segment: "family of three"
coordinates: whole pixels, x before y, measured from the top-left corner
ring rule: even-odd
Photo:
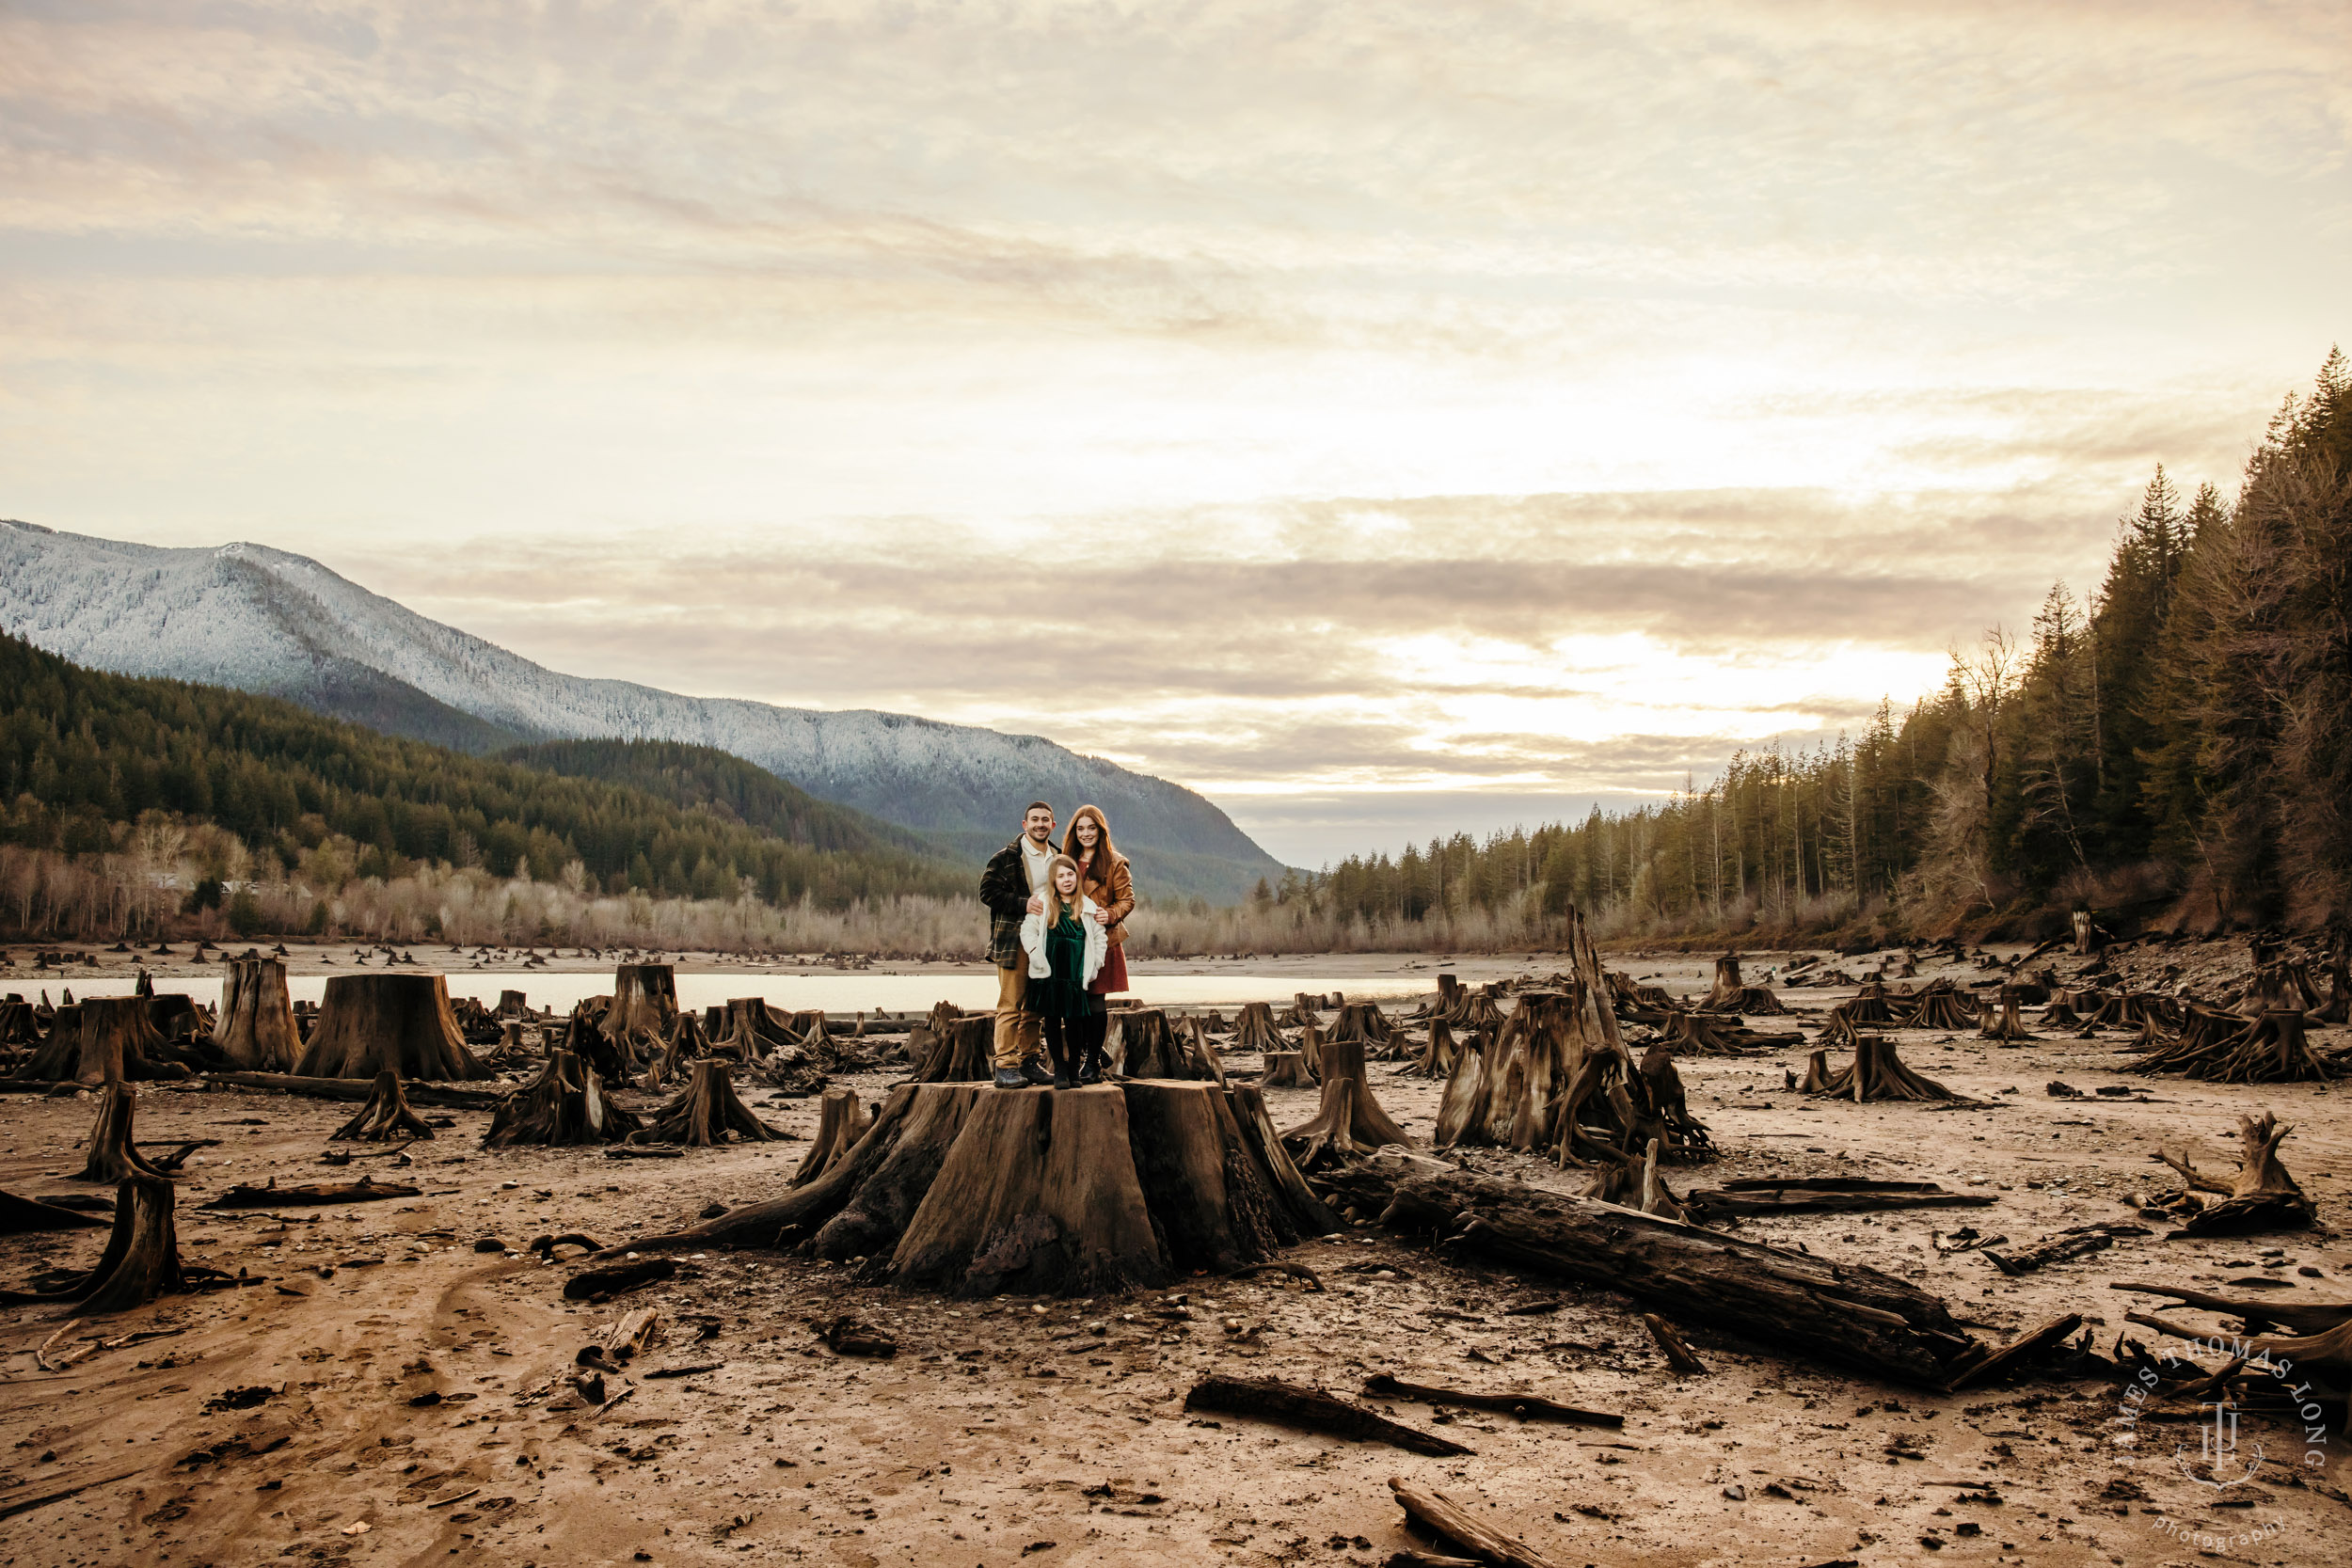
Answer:
[[[1136,905],[1128,862],[1114,847],[1104,814],[1092,804],[1078,807],[1057,848],[1055,842],[1056,813],[1040,800],[1025,808],[1021,835],[991,858],[980,880],[980,896],[991,914],[991,955],[999,972],[999,996],[993,1029],[993,1084],[1000,1089],[1017,1089],[1035,1085],[1065,1088],[1102,1082],[1106,1075],[1106,997],[1127,990],[1123,925]],[[1052,1057],[1050,1071],[1041,1059],[1041,1047]]]

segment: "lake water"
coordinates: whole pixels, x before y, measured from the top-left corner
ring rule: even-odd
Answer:
[[[861,1011],[922,1014],[942,1000],[972,1011],[991,1008],[996,1002],[997,983],[993,970],[904,975],[881,973],[766,975],[679,971],[675,977],[681,1006],[698,1010],[738,997],[759,995],[779,1010],[821,1009],[838,1018]],[[1435,980],[1427,974],[1389,978],[1232,974],[1136,975],[1133,993],[1148,1006],[1231,1006],[1253,1000],[1288,1006],[1295,993],[1343,993],[1352,1000],[1389,1002],[1435,991]],[[503,989],[522,990],[531,1007],[565,1012],[583,999],[612,992],[612,974],[505,974],[460,972],[446,975],[452,997],[471,996],[494,1007]],[[84,979],[70,975],[0,979],[0,995],[12,990],[32,999],[45,989],[54,1002],[65,988],[79,997],[130,994],[135,987],[135,975],[109,974]],[[217,1006],[221,983],[217,978],[184,977],[157,980],[158,991],[187,994],[199,1003]],[[290,976],[288,989],[295,1002],[321,1000],[327,975]],[[401,966],[401,972],[430,974],[430,968]]]

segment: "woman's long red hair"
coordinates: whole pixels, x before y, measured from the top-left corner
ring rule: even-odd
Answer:
[[[1098,828],[1098,840],[1091,864],[1082,863],[1082,879],[1090,873],[1106,875],[1108,866],[1121,857],[1113,844],[1105,817],[1098,806],[1085,804],[1073,810],[1062,845],[1062,852],[1074,862],[1080,862],[1084,847],[1076,836],[1075,829],[1081,820],[1090,817]]]

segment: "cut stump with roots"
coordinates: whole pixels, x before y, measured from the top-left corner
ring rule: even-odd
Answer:
[[[407,1101],[399,1074],[387,1070],[376,1075],[372,1094],[358,1114],[331,1135],[329,1141],[388,1142],[402,1138],[429,1140],[435,1137],[434,1130],[413,1112]]]
[[[579,1053],[559,1049],[551,1053],[540,1077],[501,1101],[482,1145],[485,1148],[532,1146],[559,1147],[618,1143],[643,1127],[641,1118],[610,1100],[600,1075]]]
[[[735,1092],[729,1062],[708,1058],[692,1063],[689,1085],[675,1098],[653,1113],[649,1124],[629,1134],[626,1141],[633,1145],[663,1144],[689,1147],[717,1147],[733,1139],[745,1142],[779,1141],[785,1135],[758,1119]]]
[[[1326,1164],[1356,1157],[1391,1144],[1410,1147],[1408,1136],[1377,1103],[1365,1078],[1366,1044],[1359,1039],[1333,1039],[1323,1044],[1323,1098],[1315,1117],[1280,1134],[1300,1169],[1319,1168]]]
[[[1813,1052],[1803,1090],[1818,1098],[1840,1098],[1853,1101],[1958,1101],[1966,1098],[1912,1070],[1902,1062],[1893,1041],[1883,1036],[1856,1033],[1853,1037],[1853,1060],[1833,1072],[1828,1070],[1826,1050]]]
[[[1264,1126],[1253,1089],[1190,1081],[1134,1080],[1082,1089],[1002,1091],[979,1084],[900,1085],[850,1148],[815,1177],[779,1198],[744,1206],[692,1229],[626,1243],[635,1252],[729,1244],[799,1247],[829,1260],[867,1259],[866,1276],[878,1282],[966,1297],[997,1294],[1092,1294],[1163,1285],[1196,1271],[1228,1272],[1263,1261],[1304,1236],[1337,1228]]]
[[[304,1051],[291,1003],[285,963],[279,958],[229,959],[218,1017],[211,1035],[214,1047],[235,1069],[291,1072]]]
[[[811,1148],[790,1179],[789,1185],[800,1188],[822,1175],[846,1157],[867,1128],[854,1089],[835,1086],[823,1090],[819,1101],[819,1127]]]
[[[1260,1087],[1314,1087],[1316,1081],[1308,1069],[1304,1053],[1296,1051],[1271,1051],[1264,1054],[1264,1070],[1260,1080]]]
[[[310,1041],[294,1071],[297,1076],[359,1079],[392,1070],[407,1081],[469,1081],[495,1076],[467,1048],[441,974],[369,974],[331,976]]]

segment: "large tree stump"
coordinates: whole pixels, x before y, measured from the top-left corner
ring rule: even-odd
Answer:
[[[711,1148],[727,1142],[730,1136],[744,1142],[779,1141],[784,1135],[758,1119],[734,1091],[729,1064],[722,1059],[706,1058],[692,1063],[691,1082],[682,1093],[652,1114],[652,1121],[625,1140],[633,1145],[660,1144]]]
[[[291,1071],[303,1051],[291,1003],[284,961],[274,958],[229,959],[218,1017],[212,1035],[214,1048],[234,1068],[241,1070]]]
[[[1902,1026],[1916,1029],[1939,1029],[1956,1031],[1979,1025],[1978,1014],[1948,980],[1938,980],[1930,983],[1900,1020]]]
[[[2304,1013],[2282,1008],[2246,1022],[2239,1029],[2226,1035],[2214,1028],[2210,1020],[2196,1015],[2173,1041],[2147,1053],[2131,1069],[2142,1073],[2179,1071],[2195,1080],[2232,1083],[2283,1083],[2331,1079],[2335,1074],[2314,1053],[2306,1035]]]
[[[359,1113],[330,1136],[330,1141],[389,1142],[399,1138],[429,1140],[436,1137],[433,1129],[413,1112],[408,1103],[398,1073],[387,1070],[376,1075],[372,1095]]]
[[[1215,1064],[1207,1059],[1192,1039],[1177,1034],[1163,1008],[1120,1008],[1112,1011],[1106,1049],[1123,1078],[1187,1081],[1213,1080],[1220,1075]]]
[[[178,1079],[189,1076],[186,1066],[164,1058],[167,1044],[151,1023],[147,999],[132,996],[92,999],[60,1007],[53,1018],[46,1039],[14,1076],[24,1081],[96,1083]]]
[[[1624,1292],[1681,1321],[1775,1344],[1815,1358],[1912,1383],[1939,1387],[1986,1354],[1957,1323],[1943,1301],[1877,1270],[1740,1240],[1614,1206],[1456,1170],[1392,1148],[1334,1174],[1328,1183],[1344,1202],[1378,1214],[1386,1227],[1446,1238],[1504,1263]]]
[[[1314,1087],[1316,1081],[1307,1068],[1304,1053],[1295,1051],[1272,1051],[1264,1054],[1264,1070],[1260,1080],[1259,1087]]]
[[[609,1100],[600,1075],[578,1053],[559,1049],[551,1053],[538,1079],[506,1098],[498,1108],[482,1145],[485,1148],[532,1146],[555,1147],[617,1143],[643,1127],[640,1117]]]
[[[1747,986],[1742,979],[1739,954],[1727,952],[1716,960],[1714,981],[1709,992],[1694,1010],[1703,1012],[1780,1014],[1787,1010],[1773,992],[1766,988]]]
[[[603,1032],[612,1038],[666,1039],[679,1013],[674,965],[644,963],[617,965],[613,997],[600,1022]]]
[[[2015,989],[2004,987],[2000,992],[1995,1012],[1995,1004],[1988,1002],[1981,1007],[1978,1021],[1980,1037],[2010,1044],[2038,1037],[2025,1026],[2020,1014],[2020,999]]]
[[[835,1086],[823,1090],[819,1101],[819,1128],[809,1149],[790,1179],[790,1186],[803,1186],[828,1171],[849,1153],[868,1128],[855,1089]]]
[[[436,974],[369,974],[333,976],[327,980],[321,1013],[294,1074],[309,1077],[372,1078],[389,1069],[405,1080],[444,1081],[480,1080],[494,1076],[468,1049],[457,1025],[443,976]]]
[[[1870,1101],[1954,1101],[1964,1098],[1913,1071],[1900,1059],[1893,1041],[1884,1036],[1856,1033],[1853,1037],[1854,1059],[1834,1072],[1822,1073],[1827,1053],[1814,1053],[1814,1070],[1807,1071],[1807,1092],[1818,1097],[1848,1099],[1858,1102]]]
[[[2160,1149],[2158,1158],[2180,1173],[2193,1190],[2223,1195],[2224,1200],[2192,1216],[2181,1229],[2185,1235],[2233,1235],[2270,1229],[2305,1227],[2312,1224],[2316,1209],[2278,1157],[2279,1146],[2294,1129],[2279,1124],[2274,1114],[2265,1110],[2260,1117],[2239,1117],[2240,1165],[2233,1180],[2225,1181],[2197,1172],[2185,1148],[2178,1155]]]
[[[1327,1228],[1329,1220],[1274,1141],[1270,1150],[1253,1091],[1204,1083],[1137,1081],[1069,1091],[1000,1091],[975,1084],[901,1085],[851,1148],[820,1175],[776,1199],[744,1206],[692,1229],[627,1243],[637,1252],[717,1244],[796,1245],[833,1259],[865,1259],[873,1278],[953,1294],[1105,1292],[1256,1263],[1300,1235]]]
[[[1409,1145],[1409,1138],[1378,1104],[1365,1078],[1365,1041],[1334,1039],[1324,1045],[1323,1098],[1316,1117],[1281,1133],[1281,1140],[1303,1169],[1331,1159],[1346,1159],[1390,1144]]]
[[[135,1147],[134,1127],[137,1098],[128,1086],[119,1082],[103,1085],[98,1092],[98,1109],[88,1139],[88,1155],[84,1168],[71,1180],[116,1185],[136,1174],[169,1180],[171,1173],[147,1160]]]
[[[911,1032],[909,1059],[918,1062],[912,1081],[930,1084],[988,1081],[992,1077],[993,1054],[993,1013],[985,1013],[939,1021],[933,1026],[933,1042],[929,1053],[918,1057]]]
[[[1276,1026],[1271,1006],[1263,1002],[1251,1002],[1243,1006],[1237,1019],[1232,1049],[1237,1052],[1257,1052],[1263,1053],[1289,1050],[1289,1043]]]

